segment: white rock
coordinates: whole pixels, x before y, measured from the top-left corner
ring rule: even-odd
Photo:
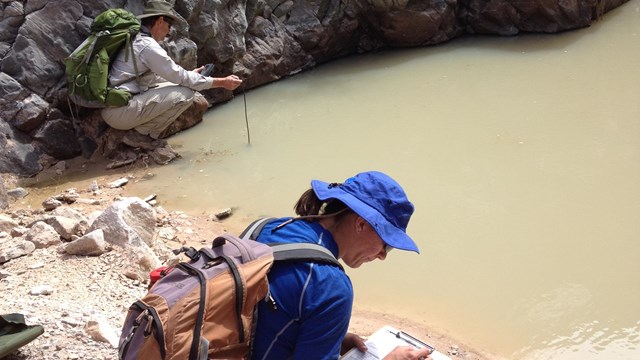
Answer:
[[[116,188],[121,187],[127,184],[129,180],[127,179],[129,178],[123,177],[125,178],[121,178],[110,183],[107,185],[111,188]]]
[[[106,320],[100,317],[94,317],[88,321],[85,325],[84,330],[93,340],[103,342],[109,343],[113,348],[118,348],[119,338],[115,331]]]
[[[54,291],[53,287],[49,285],[40,285],[32,288],[31,287],[30,294],[33,295],[49,295],[53,293]]]

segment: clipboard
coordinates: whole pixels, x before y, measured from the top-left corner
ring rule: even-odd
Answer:
[[[355,348],[350,350],[339,359],[342,360],[378,360],[382,359],[389,353],[398,346],[412,346],[416,348],[428,348],[432,350],[431,357],[434,360],[452,360],[447,356],[437,351],[434,347],[415,337],[405,332],[388,325],[387,325],[374,332],[365,342],[368,348],[366,352],[362,352]]]

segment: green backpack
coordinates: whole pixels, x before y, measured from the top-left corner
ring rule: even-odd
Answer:
[[[112,88],[113,84],[109,84],[108,77],[111,62],[123,47],[126,49],[125,60],[131,54],[137,74],[137,67],[133,53],[133,39],[140,30],[141,25],[139,20],[129,11],[122,9],[111,9],[103,12],[94,19],[91,25],[91,34],[83,43],[79,45],[65,61],[68,92],[69,98],[78,105],[91,108],[100,108],[108,106],[125,106],[133,96],[128,91]]]

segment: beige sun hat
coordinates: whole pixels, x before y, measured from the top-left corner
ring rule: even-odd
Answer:
[[[174,12],[172,4],[167,1],[159,0],[152,0],[146,2],[144,9],[142,14],[137,16],[138,19],[141,19],[154,16],[166,16],[172,19],[176,22],[180,22],[181,20],[179,16]]]

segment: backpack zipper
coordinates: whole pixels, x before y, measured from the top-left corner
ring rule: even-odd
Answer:
[[[146,337],[153,333],[154,337],[158,343],[162,359],[164,360],[166,357],[165,343],[164,334],[160,318],[155,308],[147,305],[140,301],[137,301],[132,305],[143,311],[136,317],[132,331],[127,337],[123,343],[124,349],[121,349],[120,359],[127,353],[129,343],[132,339],[136,330],[142,323],[142,322],[146,316],[147,322],[143,334]]]

